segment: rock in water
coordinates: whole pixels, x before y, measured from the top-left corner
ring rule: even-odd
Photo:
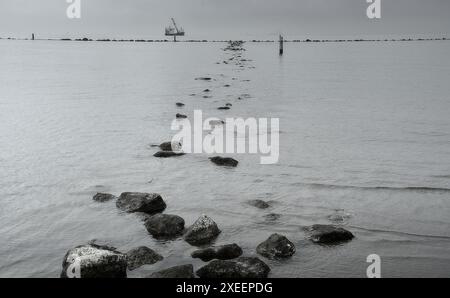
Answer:
[[[350,232],[343,228],[331,225],[314,225],[308,229],[311,233],[311,240],[316,243],[322,244],[326,244],[331,245],[349,241],[353,239],[354,235]]]
[[[213,78],[208,77],[199,77],[194,80],[197,80],[209,81]]]
[[[256,207],[260,209],[266,209],[270,207],[270,205],[266,202],[262,200],[251,200],[247,202],[249,203],[248,204],[252,206]]]
[[[123,254],[105,247],[93,245],[82,245],[74,248],[68,251],[63,260],[63,269],[61,273],[61,278],[126,278],[127,276],[126,270],[127,266],[127,257]]]
[[[238,165],[238,161],[232,158],[225,158],[218,156],[210,158],[211,161],[217,165],[222,166],[235,167]]]
[[[180,149],[181,149],[182,145],[178,142],[173,142],[175,143],[169,142],[164,142],[159,145],[159,148],[163,151],[176,151]]]
[[[178,119],[186,119],[187,117],[188,116],[178,113],[176,115],[177,120]]]
[[[243,252],[241,248],[236,244],[230,244],[214,247],[198,250],[195,251],[191,254],[193,258],[200,258],[202,261],[207,262],[214,259],[224,260],[233,259],[241,256]]]
[[[230,110],[230,107],[229,106],[226,106],[222,107],[218,107],[218,110]]]
[[[258,253],[270,259],[282,258],[286,258],[291,256],[295,253],[296,249],[295,250],[295,245],[284,236],[277,234],[273,234],[265,241],[258,245],[256,249]]]
[[[187,232],[184,239],[191,245],[198,245],[207,244],[213,241],[221,232],[216,223],[212,219],[205,215],[202,215],[192,226],[188,228]]]
[[[165,237],[172,237],[177,236],[182,234],[184,230],[185,223],[184,219],[176,215],[157,214],[152,216],[151,216],[146,219],[144,224],[147,230],[152,236],[156,238]]]
[[[163,257],[148,247],[143,246],[131,250],[125,255],[127,255],[127,259],[128,269],[131,271],[136,269],[144,265],[151,265],[163,260]]]
[[[153,214],[161,212],[165,210],[166,204],[162,198],[159,194],[151,193],[124,192],[126,193],[122,193],[116,203],[116,206],[120,209],[124,211],[132,213],[137,212],[141,212],[149,214]]]
[[[195,277],[192,264],[187,264],[189,265],[184,265],[172,267],[158,272],[156,272],[149,276],[151,278],[195,278]]]
[[[186,105],[184,103],[178,102],[176,104],[177,107],[183,107]]]
[[[181,152],[165,151],[161,151],[156,153],[155,152],[154,157],[163,158],[165,158],[176,157],[185,155],[186,154]]]
[[[215,260],[211,262],[207,265],[199,269],[196,273],[201,278],[266,278],[270,271],[270,267],[258,258],[241,257],[235,260]]]
[[[101,193],[97,193],[93,198],[94,201],[99,202],[106,202],[112,200],[117,199],[117,197],[111,194]]]

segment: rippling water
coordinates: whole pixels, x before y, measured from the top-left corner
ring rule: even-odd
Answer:
[[[365,277],[367,255],[375,253],[381,256],[383,277],[450,277],[450,73],[450,42],[286,44],[284,57],[279,58],[275,44],[246,44],[243,58],[250,59],[245,68],[218,63],[230,57],[219,43],[144,43],[103,43],[0,41],[0,272],[1,277],[59,277],[63,255],[70,248],[95,238],[110,243],[124,251],[140,245],[149,246],[163,255],[165,261],[131,272],[130,276],[140,277],[173,265],[193,263],[197,269],[202,263],[189,257],[194,248],[181,240],[165,242],[152,239],[137,216],[119,212],[113,202],[99,204],[91,200],[96,192],[120,193],[126,191],[159,192],[169,204],[166,213],[181,215],[189,226],[203,212],[212,217],[222,229],[218,244],[235,242],[242,246],[246,255],[254,255],[256,246],[274,232],[284,233],[297,247],[297,253],[287,261],[267,261],[272,269],[271,277]],[[205,116],[232,117],[280,117],[280,162],[275,165],[260,165],[258,155],[235,155],[241,164],[234,170],[214,166],[205,155],[188,155],[174,159],[155,159],[151,145],[171,139],[170,123],[179,109],[173,104],[179,100],[186,104],[182,112],[191,116],[194,109],[202,109]],[[308,242],[302,227],[318,223],[330,223],[337,219],[357,236],[352,242],[335,247],[321,247]],[[271,209],[260,210],[246,204],[251,198],[273,201]],[[226,101],[234,104],[230,111],[216,111]],[[212,90],[212,98],[204,99],[200,94],[205,87]],[[207,82],[193,80],[200,76],[212,76],[215,80]],[[243,94],[249,94],[251,98],[236,99]],[[266,217],[270,213],[278,214],[280,218]]]

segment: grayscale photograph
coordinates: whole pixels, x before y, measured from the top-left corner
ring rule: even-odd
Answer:
[[[282,279],[450,278],[450,0],[97,0],[0,0],[0,278],[77,279],[145,279],[149,288],[166,284],[167,293],[193,293],[207,295],[226,293],[273,293]]]

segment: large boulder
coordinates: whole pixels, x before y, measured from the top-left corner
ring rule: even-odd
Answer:
[[[96,193],[98,194],[94,195],[93,200],[97,202],[106,202],[108,201],[117,199],[117,197],[111,194],[103,193]]]
[[[343,228],[337,226],[331,225],[314,225],[307,229],[311,234],[311,240],[316,243],[330,245],[338,244],[352,240],[354,236],[351,232]]]
[[[192,264],[187,264],[189,265],[184,265],[172,267],[152,274],[148,277],[153,278],[195,278],[195,277]]]
[[[136,269],[144,265],[151,265],[163,260],[163,257],[148,247],[143,246],[131,250],[126,254],[127,256],[128,269],[131,271]]]
[[[127,278],[126,268],[127,269],[127,256],[115,250],[112,250],[108,247],[104,247],[90,244],[92,245],[84,245],[73,248],[67,252],[64,258],[62,266],[61,278]]]
[[[120,209],[124,211],[132,213],[137,212],[141,212],[149,214],[153,214],[161,212],[165,210],[166,204],[162,198],[159,194],[151,193],[126,192],[122,193],[116,203],[116,206]]]
[[[238,161],[232,158],[226,158],[218,156],[210,158],[211,161],[217,165],[222,166],[235,167],[238,165]]]
[[[215,259],[224,260],[233,259],[241,256],[243,252],[241,247],[236,244],[229,244],[220,246],[197,250],[191,254],[193,258],[199,258],[203,261],[207,262]]]
[[[295,245],[284,236],[277,234],[273,234],[265,241],[258,245],[256,249],[258,253],[270,259],[286,258],[292,256],[296,250]]]
[[[258,258],[241,257],[234,260],[215,260],[204,266],[196,271],[197,275],[201,278],[266,278],[270,271],[270,267]]]
[[[183,234],[185,223],[184,219],[179,216],[175,215],[161,214],[155,214],[157,215],[150,216],[146,218],[144,224],[147,230],[152,236],[156,238],[173,237]]]
[[[221,232],[216,223],[212,219],[205,215],[202,215],[192,226],[188,228],[184,238],[189,244],[194,245],[200,245],[207,244],[213,241]]]

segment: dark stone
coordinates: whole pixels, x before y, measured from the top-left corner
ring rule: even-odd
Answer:
[[[270,267],[258,258],[241,257],[235,260],[215,260],[204,266],[196,271],[197,275],[201,278],[266,278],[270,271]]]
[[[230,103],[228,103],[224,106],[231,107],[232,107],[232,104]]]
[[[127,256],[128,269],[131,271],[136,269],[144,265],[151,265],[163,260],[163,257],[148,247],[143,246],[131,250],[126,254]]]
[[[165,210],[166,204],[162,198],[159,194],[151,193],[124,192],[126,193],[122,193],[116,203],[116,206],[120,209],[124,211],[132,213],[135,212],[141,212],[151,214],[159,213]]]
[[[228,84],[224,85],[224,87],[231,87],[229,86],[231,85]]]
[[[211,161],[217,165],[222,166],[235,167],[238,165],[238,161],[232,158],[225,158],[217,156],[215,157],[210,158]]]
[[[106,202],[112,200],[117,199],[117,197],[111,194],[101,193],[97,193],[93,198],[94,201],[99,202]]]
[[[208,77],[199,77],[194,80],[198,80],[209,81],[213,79],[209,77]]]
[[[152,156],[159,158],[165,158],[176,157],[185,155],[186,154],[181,152],[165,151],[160,151],[156,153]]]
[[[165,142],[161,144],[160,143],[159,148],[163,151],[176,151],[180,149],[181,148],[181,144],[180,143],[176,143],[176,141],[173,145],[172,142]]]
[[[296,249],[295,250],[295,245],[284,236],[277,234],[272,234],[268,239],[257,246],[256,251],[263,256],[271,259],[280,258],[286,258],[291,256],[295,253]]]
[[[316,243],[330,245],[337,244],[349,241],[353,239],[354,235],[350,232],[343,228],[331,225],[314,225],[308,229],[311,233],[311,240]]]
[[[127,270],[127,256],[117,251],[111,250],[109,248],[95,245],[82,245],[69,250],[65,255],[62,266],[61,278],[71,278],[75,277],[80,278],[127,278],[126,268]]]
[[[186,105],[184,103],[178,102],[176,104],[177,107],[183,107]]]
[[[262,200],[256,199],[258,200],[252,200],[248,201],[248,204],[252,206],[256,207],[260,209],[266,209],[270,207],[270,205],[266,202]]]
[[[192,264],[187,264],[189,265],[184,265],[172,267],[152,274],[148,277],[153,278],[182,278],[180,279],[187,278],[195,278],[195,277]]]
[[[147,230],[152,236],[156,238],[167,237],[172,237],[177,236],[182,234],[184,230],[185,223],[184,219],[176,215],[161,214],[157,214],[152,216],[147,217],[144,224]]]
[[[187,117],[188,116],[178,113],[176,115],[177,120],[178,119],[186,119]]]
[[[191,254],[193,258],[199,258],[203,261],[207,262],[214,259],[224,260],[233,259],[241,256],[243,252],[241,248],[236,244],[229,244],[220,246],[212,247],[195,251]]]
[[[206,89],[202,91],[205,92],[206,92],[206,93],[211,91],[209,90],[211,89]]]
[[[230,107],[228,106],[224,106],[226,107],[219,107],[218,110],[230,110]]]
[[[184,238],[189,244],[194,245],[200,245],[207,244],[213,241],[221,232],[216,223],[212,219],[205,215],[202,215],[192,226],[188,228]]]

